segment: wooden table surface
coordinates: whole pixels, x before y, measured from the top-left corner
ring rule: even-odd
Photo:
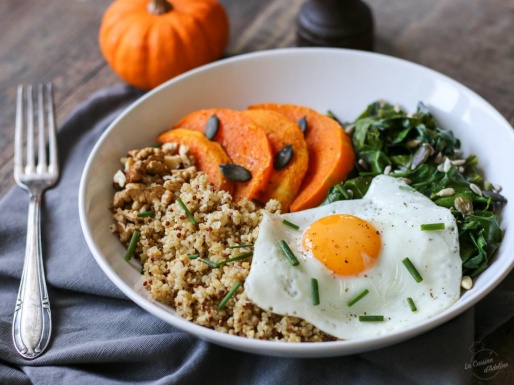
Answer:
[[[55,89],[57,122],[63,122],[73,109],[95,91],[103,87],[121,82],[107,65],[98,49],[98,31],[101,18],[110,1],[106,0],[1,0],[0,5],[0,139],[0,197],[13,185],[12,166],[16,86],[21,83],[53,82]],[[514,126],[514,2],[510,0],[365,0],[373,12],[375,23],[375,51],[406,59],[434,69],[459,81],[485,98]],[[295,19],[304,0],[221,0],[228,13],[231,25],[231,37],[226,56],[261,50],[295,45]],[[514,383],[514,318],[483,341],[486,347],[495,351],[511,367],[500,372],[494,379],[475,383],[500,384]]]

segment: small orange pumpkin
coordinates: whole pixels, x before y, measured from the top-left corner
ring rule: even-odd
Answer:
[[[148,90],[184,72],[215,60],[222,55],[228,42],[229,34],[228,18],[223,7],[215,0],[133,0],[115,0],[107,10],[102,19],[99,36],[100,49],[110,67],[126,82],[140,89]]]

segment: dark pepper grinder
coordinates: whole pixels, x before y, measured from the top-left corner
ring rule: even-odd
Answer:
[[[358,49],[371,51],[373,48],[373,18],[371,10],[365,3],[360,0],[309,0],[302,6],[297,19],[297,42],[298,46],[323,46]]]

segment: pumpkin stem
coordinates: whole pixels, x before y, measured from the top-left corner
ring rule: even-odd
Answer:
[[[169,1],[165,0],[152,0],[148,5],[147,7],[150,13],[157,15],[165,14],[173,9],[172,5]]]

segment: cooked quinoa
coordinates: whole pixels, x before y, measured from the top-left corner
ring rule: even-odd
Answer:
[[[207,175],[197,170],[187,147],[170,142],[156,148],[150,147],[129,152],[127,157],[121,159],[123,168],[114,175],[115,193],[112,206],[114,222],[112,229],[119,237],[123,244],[128,245],[135,230],[140,232],[134,255],[142,264],[143,284],[153,298],[175,309],[179,315],[197,324],[225,333],[252,338],[296,342],[335,340],[301,318],[274,314],[259,308],[248,299],[244,290],[244,282],[249,273],[251,265],[251,256],[216,267],[208,266],[208,261],[216,263],[253,251],[251,247],[233,247],[252,244],[256,241],[263,210],[275,213],[280,213],[280,204],[272,199],[264,208],[246,200],[236,203],[228,192],[216,190],[207,180]],[[240,286],[223,308],[217,308],[225,296],[239,282]],[[195,227],[177,200],[179,197],[198,223]],[[151,216],[138,217],[141,212]]]

